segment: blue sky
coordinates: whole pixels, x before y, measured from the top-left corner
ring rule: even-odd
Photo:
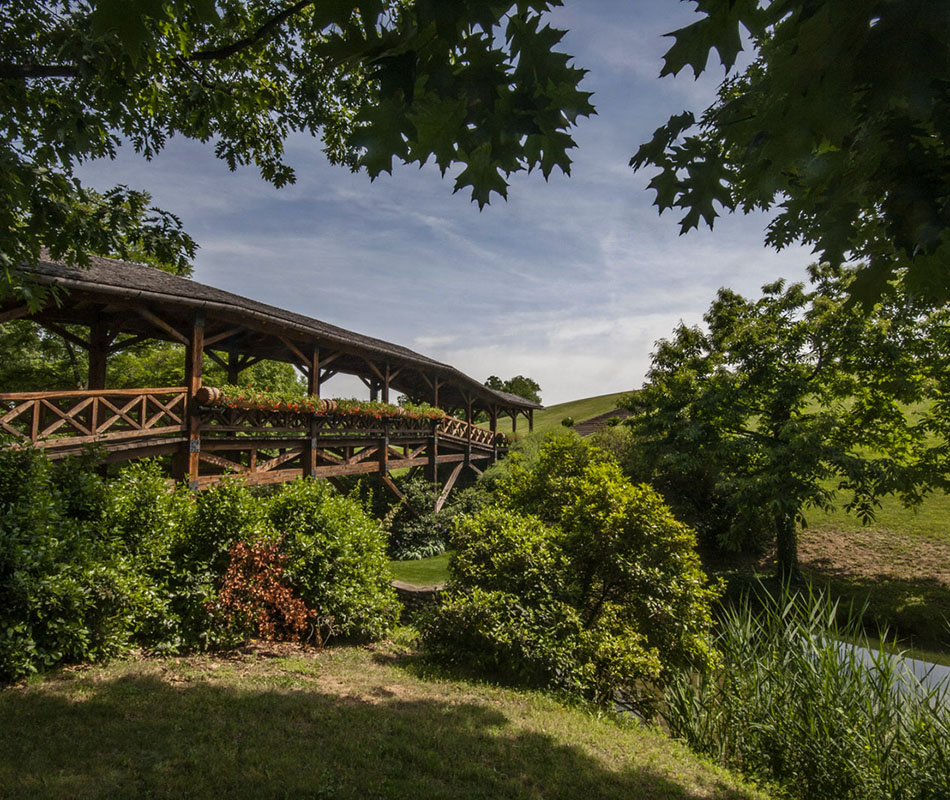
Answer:
[[[553,25],[570,29],[561,46],[590,71],[583,86],[594,94],[598,115],[580,122],[571,178],[555,174],[548,183],[538,174],[513,176],[508,201],[496,200],[482,212],[462,193],[452,195],[452,175],[442,179],[436,168],[401,167],[375,181],[327,163],[317,140],[301,136],[288,142],[287,157],[299,176],[296,185],[279,190],[262,181],[253,167],[231,173],[207,145],[176,139],[150,164],[125,147],[116,161],[91,163],[81,173],[90,185],[103,189],[119,183],[150,190],[157,205],[178,214],[201,247],[194,266],[197,280],[409,347],[455,366],[474,377],[528,375],[540,383],[545,405],[641,386],[655,340],[668,335],[680,320],[696,325],[721,285],[749,294],[780,276],[800,280],[811,256],[799,247],[777,253],[762,246],[766,217],[736,215],[719,219],[715,231],[701,230],[679,237],[676,214],[656,215],[647,172],[635,173],[626,165],[632,153],[673,113],[702,110],[710,102],[723,70],[714,66],[698,82],[684,72],[677,78],[657,79],[669,41],[661,35],[695,20],[692,3],[673,0],[569,0],[551,16]],[[359,385],[340,376],[326,387],[333,395],[357,394]]]

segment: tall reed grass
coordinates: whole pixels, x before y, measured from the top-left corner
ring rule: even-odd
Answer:
[[[872,650],[861,626],[861,612],[839,614],[836,605],[811,589],[772,596],[765,589],[724,611],[717,630],[717,646],[722,656],[716,669],[706,674],[682,673],[670,682],[662,712],[671,733],[702,753],[753,778],[770,783],[789,796],[811,800],[950,798],[950,696],[946,685],[926,688],[890,653]]]

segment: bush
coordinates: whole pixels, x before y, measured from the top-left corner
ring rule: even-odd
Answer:
[[[675,667],[686,665],[705,670],[714,658],[709,644],[710,604],[718,593],[706,587],[691,531],[676,521],[652,489],[630,485],[608,455],[575,436],[551,436],[530,459],[518,454],[498,480],[499,505],[456,520],[454,535],[456,552],[450,564],[452,578],[438,611],[422,623],[424,647],[438,661],[455,664],[465,663],[509,677],[556,688],[605,703],[619,696],[642,708],[649,706],[653,685],[662,684]]]
[[[757,603],[763,610],[755,612],[747,598],[723,614],[716,641],[723,658],[717,670],[703,674],[681,671],[668,686],[663,714],[671,732],[694,749],[754,777],[777,783],[792,797],[879,800],[946,798],[950,779],[950,713],[948,688],[926,689],[889,654],[872,651],[857,613],[841,624],[835,605],[819,594],[788,593],[774,598],[763,592]]]
[[[234,643],[251,634],[302,636],[301,621],[310,617],[309,607],[320,617],[322,635],[381,637],[395,621],[398,606],[389,584],[383,539],[377,525],[363,513],[355,500],[335,496],[326,485],[308,481],[286,486],[269,499],[256,498],[238,482],[226,482],[195,497],[180,487],[171,491],[157,464],[142,461],[125,467],[113,482],[103,481],[85,460],[52,464],[40,451],[0,447],[0,682],[7,682],[57,664],[111,657],[136,645],[165,653]]]
[[[567,428],[572,428],[575,423],[574,418],[569,416],[562,419],[560,424]]]
[[[388,551],[391,558],[395,560],[421,559],[438,555],[446,550],[447,529],[445,519],[441,514],[437,515],[434,510],[434,493],[432,484],[423,478],[416,478],[405,482],[400,486],[406,498],[396,505],[387,516],[389,520],[389,532]]]
[[[100,478],[90,474],[72,483],[41,454],[30,449],[0,448],[0,681],[11,681],[63,661],[104,658],[128,648],[135,628],[134,608],[141,589],[130,563],[116,543],[101,532],[102,488]]]
[[[288,556],[279,552],[277,544],[261,540],[249,544],[238,540],[229,548],[229,560],[220,591],[214,602],[207,604],[217,619],[234,635],[244,638],[256,635],[265,639],[305,639],[312,630],[311,621],[315,615],[293,591],[284,578],[284,567]]]
[[[304,479],[287,484],[271,499],[268,515],[281,541],[281,551],[287,555],[286,576],[308,608],[315,610],[315,621],[322,640],[335,635],[352,638],[380,638],[388,632],[398,617],[399,604],[390,583],[392,579],[388,566],[385,538],[377,522],[368,516],[355,498],[336,495],[325,482]]]

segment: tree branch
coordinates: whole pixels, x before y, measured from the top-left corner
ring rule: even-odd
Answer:
[[[78,70],[74,65],[62,64],[47,65],[33,64],[25,66],[3,62],[0,66],[0,80],[24,80],[54,77],[78,77]]]
[[[210,61],[228,57],[259,42],[268,36],[287,19],[313,4],[316,0],[300,0],[271,18],[264,23],[251,35],[224,46],[210,49],[200,50],[186,57],[188,61]]]

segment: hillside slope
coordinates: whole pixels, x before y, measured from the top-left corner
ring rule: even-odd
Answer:
[[[534,430],[542,432],[558,428],[565,417],[571,417],[577,422],[605,413],[617,408],[619,399],[629,392],[621,392],[585,398],[549,406],[540,411],[535,411],[534,422]],[[499,420],[498,431],[506,433],[511,433],[511,419],[505,418]],[[527,422],[522,416],[518,421],[518,433],[527,433]],[[484,422],[484,428],[489,425]]]

